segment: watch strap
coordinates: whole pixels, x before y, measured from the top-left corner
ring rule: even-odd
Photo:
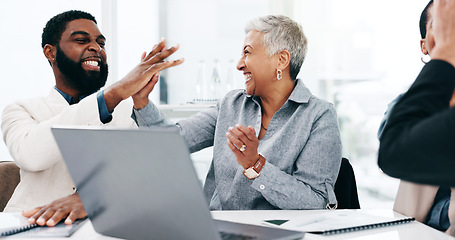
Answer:
[[[265,164],[266,160],[264,156],[263,155],[259,153],[259,158],[253,166],[252,165],[253,170],[259,174],[260,173],[262,169]]]
[[[244,170],[243,173],[246,177],[250,180],[254,179],[260,176],[260,172],[265,164],[266,159],[265,158],[263,155],[259,154],[259,158],[254,165]],[[254,171],[254,175],[253,173]]]

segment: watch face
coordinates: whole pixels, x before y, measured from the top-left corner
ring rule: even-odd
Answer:
[[[244,174],[247,178],[251,179],[255,178],[259,176],[259,172],[258,174],[253,168],[247,168],[249,169],[245,169],[243,173],[244,173]]]

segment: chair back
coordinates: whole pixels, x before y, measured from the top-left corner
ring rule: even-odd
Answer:
[[[14,162],[8,161],[0,161],[0,211],[1,213],[4,209],[7,203],[11,197],[16,187],[20,181],[20,175],[19,168]]]
[[[354,172],[352,166],[347,158],[342,158],[341,166],[340,169],[339,174],[334,187],[334,191],[337,199],[337,209],[360,209],[360,207],[357,190],[356,182]]]

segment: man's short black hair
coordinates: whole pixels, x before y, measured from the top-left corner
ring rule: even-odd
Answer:
[[[426,27],[428,20],[428,10],[433,3],[433,0],[431,0],[426,6],[422,12],[420,17],[420,21],[419,23],[421,38],[424,39],[426,38]]]
[[[97,23],[96,18],[89,13],[77,10],[71,10],[59,14],[50,19],[43,30],[42,37],[42,44],[43,49],[46,44],[51,44],[49,45],[55,46],[60,42],[61,36],[66,29],[68,22],[79,19],[85,19],[90,20]]]

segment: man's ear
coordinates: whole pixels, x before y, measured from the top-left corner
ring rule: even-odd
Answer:
[[[46,44],[43,49],[43,52],[45,56],[48,60],[50,63],[55,62],[56,56],[56,47],[53,46],[49,44]]]
[[[429,54],[425,41],[426,41],[425,39],[421,39],[420,42],[420,44],[421,50],[424,55],[428,55]]]
[[[290,64],[290,54],[288,50],[282,50],[281,52],[277,53],[278,59],[278,66],[276,66],[280,69],[284,69],[287,68]]]

